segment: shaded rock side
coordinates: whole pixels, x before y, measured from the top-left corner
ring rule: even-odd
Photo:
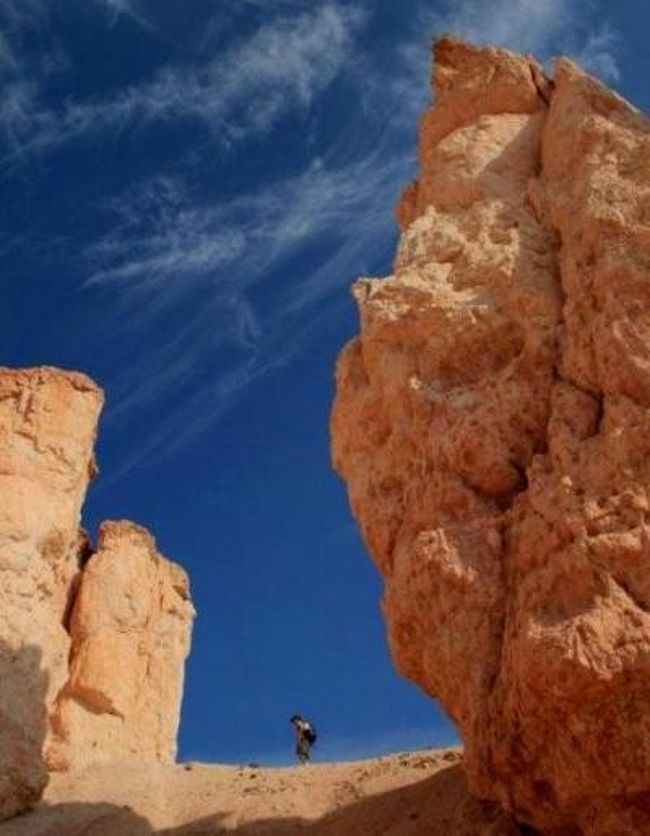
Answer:
[[[48,729],[48,716],[55,697],[68,675],[69,638],[64,625],[82,542],[79,535],[80,510],[88,482],[95,470],[93,451],[97,421],[103,402],[102,392],[86,376],[46,368],[31,370],[0,370],[0,682],[0,818],[11,815],[38,799],[47,779],[41,752]]]
[[[436,44],[435,104],[423,117],[420,136],[421,177],[407,189],[396,213],[402,230],[393,276],[356,283],[362,330],[340,355],[332,420],[333,460],[348,487],[352,509],[385,582],[384,608],[393,656],[400,671],[441,701],[464,735],[469,783],[481,797],[496,799],[519,819],[551,832],[571,825],[593,834],[650,832],[650,412],[650,134],[647,120],[626,102],[566,59],[559,59],[552,81],[532,59],[496,49],[478,49],[447,37]]]
[[[189,651],[194,609],[190,601],[188,578],[183,570],[157,553],[154,539],[145,529],[128,522],[106,522],[101,527],[97,552],[90,559],[83,572],[70,621],[71,649],[70,676],[59,696],[52,720],[54,737],[48,753],[48,763],[54,770],[112,761],[132,759],[163,763],[174,762],[183,685],[184,663]]]

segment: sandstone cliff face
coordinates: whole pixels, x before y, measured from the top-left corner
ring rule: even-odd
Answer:
[[[362,331],[340,356],[332,423],[334,463],[348,485],[351,505],[386,583],[384,606],[393,656],[402,672],[441,700],[465,738],[469,779],[476,793],[497,800],[521,819],[549,830],[575,824],[592,834],[650,830],[650,497],[650,298],[647,291],[650,233],[650,135],[647,122],[631,106],[566,60],[559,60],[552,82],[531,59],[446,39],[436,44],[435,101],[421,125],[419,181],[408,188],[397,211],[402,231],[393,277],[356,283]]]
[[[167,761],[174,757],[182,684],[183,662],[188,650],[193,611],[188,599],[187,581],[182,571],[156,554],[152,537],[128,522],[103,526],[98,553],[91,558],[87,538],[79,527],[81,507],[89,481],[96,472],[93,455],[97,421],[104,400],[101,390],[84,375],[45,368],[26,370],[0,369],[0,621],[0,818],[14,814],[38,799],[47,779],[47,769],[108,758],[116,760],[132,756]]]

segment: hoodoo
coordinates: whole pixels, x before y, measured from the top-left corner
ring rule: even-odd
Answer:
[[[0,675],[3,683],[0,704],[0,819],[29,807],[41,795],[49,770],[109,760],[172,761],[174,756],[185,657],[188,651],[193,615],[185,572],[156,553],[152,537],[142,529],[129,523],[104,523],[96,554],[79,526],[81,508],[89,482],[96,472],[93,453],[98,418],[103,404],[103,392],[83,374],[47,368],[23,370],[0,369],[0,565],[3,573],[0,588]]]
[[[648,121],[625,101],[567,59],[558,60],[552,80],[533,59],[497,49],[480,49],[447,37],[435,44],[435,103],[423,117],[420,134],[420,177],[406,191],[396,213],[402,230],[392,277],[360,280],[355,286],[361,330],[339,359],[332,425],[334,465],[347,483],[352,508],[385,582],[384,608],[393,657],[404,674],[441,702],[458,726],[466,747],[465,764],[474,794],[497,801],[518,819],[551,832],[572,825],[592,834],[650,832],[650,224],[650,133]]]

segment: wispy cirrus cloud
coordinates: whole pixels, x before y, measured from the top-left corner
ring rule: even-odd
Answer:
[[[17,65],[16,57],[12,46],[7,36],[0,31],[0,67],[15,69]]]
[[[121,382],[122,392],[112,417],[128,417],[132,411],[154,404],[162,392],[182,390],[192,368],[227,351],[231,358],[228,368],[214,374],[208,383],[180,399],[189,417],[182,421],[178,409],[162,422],[137,455],[147,455],[209,425],[261,376],[289,361],[302,347],[329,300],[363,268],[388,255],[394,240],[394,221],[385,207],[394,203],[399,186],[408,174],[407,162],[388,148],[377,147],[373,153],[342,162],[315,159],[302,173],[231,200],[199,203],[181,181],[161,177],[129,191],[110,206],[116,220],[111,232],[87,250],[87,289],[120,297],[127,307],[138,309],[140,325],[154,317],[165,322],[180,307],[192,311],[181,325],[175,325],[164,347],[127,371]],[[316,247],[326,253],[296,281],[296,262]]]
[[[161,176],[148,180],[109,202],[106,207],[113,217],[110,233],[87,251],[95,267],[86,280],[87,287],[110,283],[123,292],[144,295],[149,289],[155,296],[160,285],[166,285],[173,299],[175,283],[183,294],[191,292],[196,285],[210,282],[224,270],[231,277],[234,264],[243,275],[229,280],[238,286],[254,284],[271,269],[311,242],[342,238],[373,226],[383,217],[390,216],[376,200],[394,194],[396,180],[406,174],[406,164],[402,157],[381,146],[367,156],[345,161],[314,159],[305,170],[293,176],[269,182],[259,191],[240,194],[227,200],[199,199],[183,179]]]
[[[47,8],[43,5],[43,0],[4,0],[0,7],[0,27],[14,31],[19,27],[33,25],[47,12]]]
[[[226,202],[202,197],[181,178],[155,177],[112,203],[115,222],[109,235],[87,251],[92,265],[85,286],[96,291],[111,291],[135,302],[143,316],[164,317],[168,309],[192,299],[202,300],[193,314],[147,366],[132,370],[146,385],[138,385],[127,374],[124,393],[113,415],[123,418],[155,401],[165,391],[179,391],[198,358],[219,355],[228,345],[237,357],[202,386],[179,399],[182,405],[169,414],[139,449],[138,457],[175,445],[209,425],[269,371],[290,361],[304,346],[328,302],[375,257],[386,260],[395,237],[391,208],[414,167],[414,130],[416,118],[429,96],[430,40],[422,31],[439,34],[451,29],[482,43],[497,43],[546,55],[556,50],[578,5],[568,0],[543,0],[536,6],[526,0],[506,0],[502,15],[494,16],[485,0],[468,0],[435,14],[420,7],[417,35],[397,43],[390,57],[363,56],[353,69],[362,105],[355,119],[346,124],[345,138],[305,169]],[[316,247],[325,253],[316,265],[301,274],[300,281],[282,281],[283,270],[291,277],[292,264]],[[309,50],[300,47],[290,65],[298,67]],[[341,32],[341,50],[348,55],[350,46]],[[267,286],[272,288],[261,306],[258,300]],[[308,81],[304,101],[309,101],[313,87]],[[240,46],[237,55],[253,55]]]
[[[165,121],[195,120],[204,124],[226,146],[269,130],[283,114],[298,107],[307,107],[316,95],[330,84],[350,55],[356,33],[365,18],[359,7],[327,2],[300,14],[277,16],[259,27],[253,35],[236,43],[218,58],[199,66],[166,66],[157,71],[151,80],[133,85],[105,99],[66,102],[57,108],[43,104],[38,85],[32,80],[20,78],[10,88],[10,105],[0,105],[0,124],[5,140],[14,153],[46,149],[90,134]]]
[[[615,82],[620,80],[620,71],[617,57],[620,53],[622,46],[621,38],[613,28],[607,24],[603,24],[597,29],[588,34],[583,44],[569,51],[571,57],[588,70],[603,79]]]
[[[235,4],[245,7],[252,8],[267,12],[269,11],[269,4],[268,0],[234,0]],[[299,7],[302,3],[304,7],[304,0],[274,0],[273,5],[275,9],[282,9]]]
[[[4,0],[0,5],[0,73],[16,73],[21,69],[22,59],[22,43],[25,33],[43,23],[47,18],[47,9],[40,0]]]
[[[98,3],[105,8],[109,16],[109,25],[114,26],[121,17],[125,17],[147,30],[154,32],[156,31],[155,27],[140,9],[137,0],[97,0]]]
[[[575,0],[502,0],[497,10],[494,5],[483,0],[462,0],[458,3],[447,3],[446,10],[431,13],[431,19],[438,30],[458,33],[476,44],[505,46],[526,52],[545,52],[549,45],[570,22],[573,14],[580,2]]]
[[[483,0],[464,0],[448,7],[446,12],[434,18],[438,28],[457,32],[475,43],[509,47],[520,52],[531,52],[543,61],[562,53],[574,58],[589,70],[615,82],[619,75],[616,55],[619,45],[615,32],[607,23],[600,22],[592,23],[591,0],[503,0],[496,15],[494,5]]]
[[[621,41],[614,30],[606,21],[598,20],[592,13],[592,0],[501,0],[496,9],[493,0],[445,0],[438,6],[420,5],[413,10],[413,36],[396,45],[395,54],[397,68],[392,77],[374,83],[389,83],[404,117],[410,120],[421,110],[430,94],[428,81],[431,67],[431,40],[444,34],[455,34],[475,44],[510,48],[518,52],[531,53],[545,63],[558,54],[567,54],[590,71],[609,81],[616,81],[620,76],[617,59]]]
[[[463,0],[449,5],[442,13],[433,13],[431,19],[438,30],[456,32],[474,43],[509,47],[518,51],[532,53],[542,60],[547,60],[557,54],[565,53],[581,62],[586,68],[611,80],[618,78],[616,55],[618,44],[614,31],[606,24],[593,21],[591,0],[502,0],[496,14],[494,4],[483,0]]]
[[[416,118],[430,96],[430,38],[450,30],[477,42],[503,45],[547,57],[566,50],[611,76],[616,72],[616,37],[612,29],[574,25],[587,0],[502,0],[498,15],[488,0],[465,0],[433,9],[425,3],[414,4],[412,29],[379,53],[360,41],[371,8],[336,0],[316,4],[284,0],[267,16],[263,0],[238,0],[252,11],[253,28],[212,57],[161,67],[147,79],[102,98],[48,104],[35,78],[15,73],[0,104],[0,128],[13,153],[26,153],[125,128],[188,122],[203,126],[200,152],[194,135],[195,168],[172,165],[105,202],[105,234],[84,246],[84,289],[114,308],[138,313],[110,323],[128,346],[157,329],[166,339],[137,358],[116,358],[119,374],[110,415],[123,422],[149,409],[157,410],[156,429],[138,444],[137,459],[127,457],[123,470],[153,453],[166,450],[213,423],[256,383],[302,351],[322,318],[343,305],[337,292],[363,271],[385,269],[396,236],[391,211],[399,191],[413,173]],[[206,189],[201,174],[202,160],[228,146],[234,158],[241,142],[266,139],[268,131],[297,109],[305,112],[344,70],[350,86],[356,84],[356,107],[308,164],[292,163],[281,177],[267,171],[259,187],[225,198]],[[117,14],[140,13],[132,0],[100,0]],[[159,417],[157,406],[174,401]]]

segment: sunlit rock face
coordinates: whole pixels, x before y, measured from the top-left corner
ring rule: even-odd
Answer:
[[[188,651],[193,613],[184,572],[157,554],[152,537],[131,523],[107,523],[101,528],[98,552],[94,556],[86,535],[79,527],[81,507],[89,481],[96,473],[93,450],[104,393],[85,375],[46,368],[23,370],[0,369],[0,675],[0,819],[29,807],[41,794],[51,768],[135,757],[165,762],[173,759],[183,678],[183,663]]]
[[[97,552],[90,558],[83,571],[70,618],[71,658],[68,679],[60,694],[52,720],[55,735],[48,754],[49,766],[60,769],[129,758],[164,763],[173,762],[176,752],[176,741],[182,692],[184,663],[189,651],[190,634],[194,611],[190,601],[188,578],[181,568],[158,554],[153,537],[144,529],[129,522],[107,522],[101,527]]]
[[[351,506],[385,582],[384,608],[393,656],[400,671],[442,702],[465,739],[468,776],[476,794],[497,800],[521,820],[551,831],[569,826],[600,834],[650,832],[650,280],[650,134],[647,120],[630,105],[566,59],[559,59],[552,81],[530,57],[444,39],[435,46],[435,102],[420,124],[420,178],[406,190],[397,211],[402,232],[392,277],[360,280],[354,288],[361,316],[360,335],[345,348],[339,360],[332,426],[334,464],[348,485]]]
[[[80,507],[94,469],[93,452],[97,420],[104,400],[101,392],[86,376],[49,369],[19,371],[2,369],[0,378],[0,817],[11,815],[37,799],[47,780],[41,752],[48,732],[48,716],[55,699],[68,674],[69,637],[64,623],[83,545],[79,532]]]

